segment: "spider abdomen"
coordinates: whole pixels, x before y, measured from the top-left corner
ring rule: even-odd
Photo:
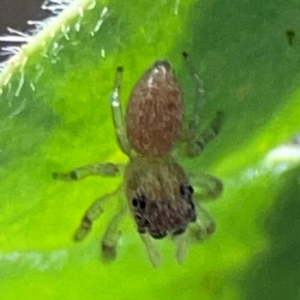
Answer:
[[[130,143],[134,150],[142,155],[157,156],[162,156],[169,153],[182,127],[182,117],[183,113],[181,92],[180,87],[172,71],[170,64],[166,61],[157,61],[149,70],[145,72],[135,86],[131,94],[127,108],[126,119],[127,135]]]

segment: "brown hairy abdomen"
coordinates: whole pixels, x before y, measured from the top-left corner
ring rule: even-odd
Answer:
[[[135,87],[130,97],[127,109],[126,117],[127,135],[130,142],[135,151],[141,154],[145,155],[162,156],[170,151],[182,127],[182,104],[180,88],[170,69],[162,73],[160,69],[153,69],[158,71],[154,73],[152,68],[141,79]]]

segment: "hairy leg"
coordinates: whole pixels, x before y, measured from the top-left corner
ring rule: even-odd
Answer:
[[[149,258],[151,262],[154,267],[158,267],[160,264],[160,256],[159,252],[155,246],[151,237],[146,233],[142,233],[144,234],[140,234],[140,236],[146,247],[148,254]]]
[[[117,196],[116,195],[119,191],[119,189],[111,193],[105,195],[97,199],[92,204],[87,210],[84,215],[78,228],[75,233],[73,237],[75,241],[81,241],[90,231],[92,227],[94,221],[101,216],[101,215],[104,211],[102,207],[102,206],[105,202],[113,197]]]
[[[222,181],[218,178],[212,175],[205,173],[200,173],[196,175],[195,176],[191,175],[194,188],[195,188],[195,193],[194,197],[196,201],[204,202],[207,201],[214,200],[220,197],[221,194],[223,190],[223,185]]]
[[[182,130],[182,131],[179,137],[179,144],[183,145],[183,151],[186,156],[190,157],[194,157],[200,155],[208,144],[215,139],[215,138],[220,132],[224,116],[222,112],[217,112],[216,116],[206,128],[199,134],[197,134],[197,128],[190,128]]]
[[[107,261],[114,261],[117,255],[117,247],[119,239],[120,239],[121,233],[119,229],[121,223],[127,211],[127,203],[123,204],[120,210],[113,217],[108,225],[101,242],[101,252],[104,260]]]
[[[112,163],[96,163],[88,165],[87,165],[73,169],[72,171],[65,173],[56,172],[52,174],[54,179],[67,181],[78,180],[79,180],[92,175],[111,176],[116,176],[120,171],[121,165],[117,165]]]
[[[198,202],[197,207],[197,218],[196,222],[190,223],[186,232],[180,235],[172,237],[177,244],[176,255],[177,261],[182,264],[187,254],[187,247],[190,242],[199,242],[203,241],[209,237],[209,236],[215,232],[216,224],[214,219]]]
[[[177,246],[176,253],[176,258],[178,262],[178,263],[182,264],[186,256],[187,250],[187,234],[186,232],[180,235],[176,236],[173,237],[173,238]]]
[[[191,223],[188,230],[189,238],[193,241],[202,241],[209,237],[210,235],[214,233],[216,228],[216,224],[214,219],[202,206],[198,204],[198,208],[197,212],[198,216],[197,220],[195,223]]]
[[[183,52],[183,55],[186,61],[188,69],[196,84],[196,95],[193,110],[193,114],[190,118],[188,122],[188,128],[184,129],[181,133],[179,138],[179,142],[184,144],[184,151],[186,155],[190,157],[194,157],[202,153],[206,145],[210,142],[217,136],[220,131],[223,119],[223,112],[218,112],[215,117],[205,129],[198,135],[198,131],[200,126],[200,116],[204,106],[205,102],[204,97],[205,93],[204,84],[202,79],[186,52]]]
[[[112,114],[114,125],[116,135],[119,146],[123,152],[124,153],[130,157],[131,149],[129,142],[127,138],[126,129],[124,119],[124,115],[122,109],[122,105],[120,101],[120,97],[121,81],[122,76],[123,68],[119,66],[117,69],[116,76],[115,84],[112,93],[110,103]]]
[[[201,202],[217,199],[220,195],[222,191],[223,186],[221,180],[209,174],[201,173],[193,181],[195,188],[194,194],[195,204],[197,208],[197,218],[196,222],[190,223],[186,232],[180,235],[173,237],[177,245],[176,256],[178,262],[181,263],[183,262],[187,252],[187,245],[190,239],[193,241],[203,241],[214,232],[216,226],[215,221],[211,215],[202,207]]]
[[[202,79],[191,60],[189,56],[186,52],[182,53],[187,65],[187,67],[191,76],[194,80],[196,85],[196,95],[194,103],[193,112],[193,114],[189,121],[188,126],[189,129],[197,129],[199,126],[200,115],[203,109],[205,102],[204,96],[205,94],[204,83]]]
[[[217,112],[216,116],[215,117],[212,121],[198,136],[195,133],[195,137],[187,143],[187,152],[188,156],[193,157],[197,156],[202,153],[206,146],[212,141],[213,141],[220,131],[224,116],[222,112]]]

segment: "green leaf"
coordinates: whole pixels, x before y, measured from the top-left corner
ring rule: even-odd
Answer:
[[[299,44],[299,8],[294,1],[210,1],[206,0],[106,1],[81,0],[77,1],[62,1],[63,11],[45,22],[34,36],[4,65],[0,74],[0,158],[1,170],[0,261],[1,299],[148,299],[284,299],[296,299],[300,297],[298,240],[299,226],[299,151],[297,143],[288,143],[298,131],[300,126],[299,87],[300,71]],[[206,88],[206,104],[203,114],[203,125],[220,109],[226,116],[222,132],[201,157],[180,161],[188,171],[204,170],[222,178],[225,188],[223,197],[207,206],[217,221],[217,233],[205,243],[190,246],[186,262],[180,266],[174,259],[174,244],[167,240],[157,241],[164,258],[161,268],[153,269],[130,216],[126,220],[116,262],[108,266],[99,260],[99,242],[108,221],[116,209],[116,203],[107,203],[105,214],[96,223],[91,234],[81,243],[72,243],[72,236],[85,210],[94,199],[117,188],[123,178],[90,178],[76,183],[54,181],[51,176],[53,171],[66,171],[75,167],[98,161],[126,162],[127,158],[119,151],[115,139],[109,104],[109,97],[114,81],[116,65],[124,65],[122,97],[125,104],[132,87],[142,72],[158,58],[166,58],[171,61],[182,84],[187,111],[192,112],[195,88],[181,57],[181,51],[187,51],[204,80]],[[288,29],[296,33],[291,44],[286,35]],[[53,8],[57,1],[48,4]]]

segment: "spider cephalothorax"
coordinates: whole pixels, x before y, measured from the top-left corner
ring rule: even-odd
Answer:
[[[193,194],[193,190],[183,169],[172,157],[142,157],[141,156],[132,159],[126,168],[125,173],[125,177],[126,195],[137,226],[140,233],[148,233],[155,238],[161,238],[165,236],[169,233],[174,235],[184,232],[189,222],[196,222],[196,215],[195,206],[192,198]]]
[[[112,113],[117,139],[121,150],[129,156],[129,161],[125,167],[123,185],[114,192],[101,197],[94,202],[83,216],[81,223],[74,236],[74,240],[82,240],[91,229],[93,221],[103,213],[102,204],[113,196],[118,197],[123,192],[126,196],[128,205],[121,204],[121,208],[108,225],[102,240],[102,251],[104,258],[111,260],[115,258],[117,245],[120,235],[118,227],[128,206],[132,214],[137,230],[146,246],[151,262],[156,267],[159,263],[159,254],[154,246],[152,238],[159,239],[169,235],[174,238],[179,235],[185,238],[191,233],[194,239],[202,240],[213,232],[215,228],[214,220],[202,206],[200,202],[206,199],[216,199],[222,191],[222,184],[220,180],[208,174],[199,172],[197,181],[200,188],[196,193],[193,188],[188,175],[172,155],[172,151],[176,145],[184,144],[183,148],[187,150],[187,155],[192,157],[201,153],[207,143],[211,141],[219,131],[222,118],[222,114],[218,113],[216,118],[198,135],[199,112],[201,105],[196,101],[194,107],[194,116],[188,121],[188,128],[183,128],[183,104],[180,86],[168,61],[164,60],[158,60],[142,75],[135,85],[130,96],[125,116],[123,116],[120,95],[121,76],[123,71],[123,67],[118,67],[115,86],[112,93],[111,102]],[[97,163],[75,169],[68,173],[54,173],[54,179],[73,180],[80,179],[89,175],[98,175],[115,176],[121,168],[111,163]],[[204,91],[202,81],[189,61],[186,53],[183,53],[196,80],[199,96],[203,96]],[[185,239],[183,243],[179,243],[176,254],[178,261],[182,261],[184,251]],[[189,233],[190,222],[194,224]]]

